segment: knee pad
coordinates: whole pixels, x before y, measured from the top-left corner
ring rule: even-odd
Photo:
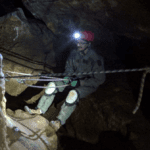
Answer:
[[[50,82],[47,86],[47,87],[45,91],[45,95],[49,96],[50,95],[54,93],[56,89],[56,86],[54,82]]]
[[[67,96],[65,103],[65,104],[70,106],[76,104],[78,99],[78,92],[77,94],[76,90],[71,90]]]

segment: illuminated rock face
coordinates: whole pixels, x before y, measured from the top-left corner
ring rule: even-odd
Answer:
[[[57,148],[57,137],[52,127],[49,126],[49,121],[43,117],[39,115],[35,116],[29,115],[28,113],[21,110],[16,110],[14,114],[13,111],[8,111],[13,115],[9,116],[6,112],[6,103],[7,101],[5,97],[5,82],[4,77],[0,79],[0,123],[1,143],[1,147],[5,149],[6,148],[12,150],[22,149],[25,150],[31,149],[32,150],[36,149],[39,150],[43,149],[44,150],[49,150],[47,149],[56,150]],[[0,76],[3,77],[3,73],[1,69]],[[2,66],[2,62],[1,64],[0,68]]]
[[[31,75],[29,74],[36,75],[40,74],[38,73],[47,72],[52,72],[51,68],[55,66],[53,49],[52,38],[53,37],[50,31],[41,32],[39,27],[32,21],[30,21],[30,25],[28,22],[26,18],[22,9],[18,9],[18,10],[3,17],[0,17],[0,29],[1,27],[0,34],[0,52],[3,56],[3,66],[4,64],[3,70],[5,75],[10,76],[25,75]],[[19,83],[20,80],[16,79],[8,79],[6,83],[6,92],[12,96],[16,96],[22,93],[27,87],[26,85],[22,84]],[[38,83],[36,79],[35,81],[27,81],[26,83],[30,85]],[[16,74],[18,73],[25,73],[23,74]],[[38,79],[39,77],[35,78]]]
[[[49,121],[47,120],[43,117],[39,115],[37,116],[33,116],[29,115],[22,111],[17,110],[16,116],[21,116],[17,119],[13,117],[13,120],[17,127],[21,132],[21,133],[17,140],[11,144],[10,148],[11,150],[15,149],[19,149],[21,146],[21,149],[31,149],[31,150],[36,148],[37,150],[40,149],[46,150],[50,149],[55,150],[57,149],[57,137],[53,129],[49,125]],[[9,136],[9,131],[8,129],[8,138]],[[17,134],[17,132],[12,133],[15,134]],[[9,141],[11,139],[10,137]]]
[[[27,113],[21,110],[17,110],[14,115],[10,116],[9,115],[5,116],[7,120],[6,119],[7,125],[7,138],[4,140],[8,139],[7,140],[10,150],[22,149],[25,150],[32,149],[34,150],[35,148],[40,150],[41,149],[46,150],[50,149],[55,150],[57,149],[57,136],[54,130],[50,125],[49,127],[49,121],[43,117],[39,115],[35,116],[30,115]],[[4,138],[4,134],[3,137],[1,138]],[[1,122],[2,124],[2,119]]]

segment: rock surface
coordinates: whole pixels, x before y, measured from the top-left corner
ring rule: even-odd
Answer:
[[[21,1],[14,0],[7,4],[3,0],[0,6],[0,29],[0,52],[4,57],[4,71],[19,72],[29,74],[36,74],[44,72],[52,72],[53,67],[60,63],[60,69],[65,64],[65,60],[67,57],[65,50],[72,50],[72,33],[77,30],[91,30],[95,35],[95,40],[97,44],[95,48],[98,53],[102,53],[105,59],[105,69],[123,68],[115,55],[119,40],[114,38],[114,35],[125,36],[131,39],[135,39],[137,43],[143,40],[143,41],[148,43],[147,39],[150,37],[150,17],[149,6],[147,1],[126,0],[127,1],[113,0],[89,0],[88,2],[84,0],[56,0],[52,1],[44,0],[19,0]],[[133,144],[137,150],[145,150],[150,149],[149,138],[150,124],[145,118],[140,110],[134,116],[132,112],[135,106],[135,99],[132,94],[132,89],[129,88],[128,82],[121,73],[118,75],[107,75],[107,80],[95,93],[80,101],[80,104],[72,115],[67,121],[66,126],[66,131],[63,131],[63,126],[60,130],[69,136],[91,144],[96,144],[105,137],[104,144],[108,146],[107,148],[112,148],[113,144],[105,141],[113,141],[113,143],[119,143],[119,140],[107,132],[111,131],[114,133],[118,132],[132,143],[129,147]],[[21,101],[28,99],[27,103],[30,104],[37,103],[39,98],[43,93],[43,91],[35,96],[34,97],[31,89],[31,97],[29,100],[26,92],[27,86],[19,83],[17,79],[10,79],[10,81],[6,82],[6,91],[9,95],[14,96],[16,100],[8,103],[12,103],[12,107],[15,105],[20,107],[18,102],[15,101]],[[48,122],[39,116],[32,119],[28,122],[27,119],[30,115],[20,110],[13,111],[8,109],[7,112],[10,116],[19,118],[26,119],[25,123],[31,128],[35,128],[36,132],[38,127],[36,122],[42,119],[47,126]],[[145,64],[149,61],[149,55],[147,55],[147,49],[144,51],[135,47],[134,52],[136,58],[139,65],[142,66],[141,62],[147,60]],[[58,104],[58,110],[52,105],[44,116],[50,121],[57,115],[63,102]],[[54,146],[56,146],[56,137],[50,126],[47,134],[51,137],[53,134],[55,137]],[[130,67],[134,66],[137,62],[131,58]],[[37,84],[37,81],[26,81],[29,85]],[[119,48],[120,54],[124,53],[121,45]],[[17,75],[7,72],[7,75]],[[128,62],[126,56],[121,55]],[[23,93],[24,99],[19,97]],[[53,142],[51,138],[49,142]],[[137,79],[135,77],[132,81]],[[138,92],[136,92],[137,97]]]
[[[59,26],[60,27],[64,27],[69,29],[67,30],[73,30],[78,28],[83,28],[94,27],[91,29],[97,28],[101,29],[106,28],[113,32],[118,34],[127,36],[127,37],[140,39],[144,36],[149,36],[149,26],[150,22],[149,17],[149,12],[147,8],[148,1],[144,1],[143,3],[139,1],[132,0],[128,0],[121,2],[118,0],[88,0],[88,2],[84,0],[71,0],[67,1],[63,0],[45,1],[39,0],[33,0],[29,1],[23,0],[22,1],[24,5],[32,14],[35,18],[40,19],[45,22],[48,27],[56,33],[61,33]],[[100,39],[99,32],[95,33],[96,37]]]
[[[116,150],[112,148],[116,142],[124,142],[120,145],[120,149],[126,149],[124,150],[131,149],[139,150],[143,149],[146,150],[150,148],[149,140],[150,131],[150,124],[143,116],[142,112],[139,109],[135,116],[131,113],[135,107],[135,104],[133,95],[131,91],[132,91],[127,82],[125,75],[121,73],[113,75],[107,75],[107,81],[102,85],[100,87],[96,92],[83,99],[80,99],[79,105],[68,120],[67,120],[65,128],[64,127],[60,128],[58,135],[59,135],[61,146],[60,144],[61,150],[64,147],[70,149],[74,147],[66,144],[64,139],[69,140],[76,148],[80,148],[81,143],[88,148],[89,146],[93,147],[94,150],[100,150],[104,148],[109,148],[112,150]],[[56,109],[53,104],[44,115],[48,120],[53,120],[57,115],[64,101],[64,100],[58,104]],[[121,146],[123,143],[127,146]],[[119,146],[116,143],[116,147],[119,147]],[[88,145],[89,143],[94,145]],[[95,149],[97,143],[97,149]]]
[[[3,62],[4,67],[3,68],[4,73],[8,76],[14,76],[27,74],[38,75],[39,73],[46,72],[52,72],[51,68],[56,65],[55,64],[54,59],[53,54],[54,56],[53,50],[49,51],[51,50],[53,46],[51,40],[52,42],[52,35],[47,31],[48,32],[43,32],[41,33],[40,29],[37,24],[36,24],[32,21],[29,23],[24,14],[22,10],[23,9],[18,9],[18,10],[5,16],[0,18],[0,26],[1,30],[0,31],[0,52],[3,56],[4,57]],[[6,82],[6,92],[12,96],[16,96],[22,93],[27,87],[26,85],[22,84],[20,84],[18,79],[9,79],[8,78],[9,82]],[[32,85],[37,83],[37,80],[33,81],[26,81],[26,84]],[[15,74],[17,73],[25,73],[23,74]],[[45,37],[47,40],[46,42],[44,39]],[[38,79],[39,77],[35,78]],[[45,59],[48,58],[50,59]],[[13,72],[15,73],[10,73]]]
[[[20,149],[18,148],[24,149],[28,149],[26,148],[34,149],[36,146],[36,149],[42,149],[49,150],[47,149],[56,150],[57,148],[57,137],[52,127],[49,126],[49,121],[47,120],[43,117],[39,115],[35,116],[33,116],[21,110],[16,110],[18,111],[15,111],[14,115],[11,116],[12,121],[13,120],[17,127],[21,132],[20,137],[17,137],[19,138],[15,140],[11,135],[13,131],[9,129],[7,130],[8,132],[9,145],[11,150],[16,149]],[[18,134],[16,133],[18,132],[14,133],[12,134]],[[8,113],[11,114],[13,113]]]

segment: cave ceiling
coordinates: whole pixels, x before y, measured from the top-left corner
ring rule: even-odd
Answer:
[[[149,36],[149,25],[150,21],[149,16],[150,15],[148,9],[146,8],[146,4],[136,0],[126,0],[124,1],[118,0],[66,0],[52,1],[46,0],[45,1],[39,0],[29,1],[23,0],[23,4],[32,14],[36,18],[42,20],[46,24],[48,28],[54,32],[59,32],[58,26],[62,26],[69,29],[69,31],[80,28],[84,29],[88,28],[92,30],[102,28],[106,28],[110,31],[118,34],[127,36],[133,38],[141,38],[144,36]],[[99,34],[95,35],[98,39]]]

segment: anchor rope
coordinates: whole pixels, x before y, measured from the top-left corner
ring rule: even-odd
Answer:
[[[92,72],[88,72],[72,73],[57,73],[43,74],[35,75],[22,73],[7,71],[3,71],[6,72],[12,73],[26,75],[24,76],[12,76],[0,77],[1,78],[15,78],[32,77],[37,77],[50,78],[48,79],[20,79],[19,83],[23,83],[28,86],[30,87],[37,88],[48,88],[45,86],[36,86],[30,85],[25,83],[26,80],[30,80],[33,81],[31,80],[47,81],[59,81],[70,80],[68,79],[64,79],[52,77],[49,76],[72,76],[76,75],[77,76],[82,75],[86,75],[102,73],[117,73],[126,72],[130,72],[145,71],[143,74],[141,81],[141,83],[138,99],[136,106],[132,113],[135,114],[139,108],[142,100],[144,86],[145,80],[147,73],[150,73],[150,69],[149,67],[145,67],[145,68],[127,69],[113,70],[102,71],[98,72],[96,71]],[[58,86],[55,87],[63,87],[68,86],[71,84],[67,84],[66,85]],[[53,87],[48,87],[51,88],[55,88]]]
[[[146,71],[143,74],[141,81],[140,91],[139,94],[137,103],[135,108],[132,113],[135,114],[139,108],[141,103],[143,92],[145,80],[147,73],[150,73],[150,69],[149,67],[145,67],[145,68],[127,69],[113,70],[102,71],[98,72],[96,71],[92,72],[88,72],[72,73],[58,73],[42,74],[35,75],[22,73],[7,71],[3,71],[6,72],[20,74],[25,75],[23,76],[10,76],[0,77],[1,78],[20,78],[33,77],[37,77],[50,78],[48,79],[20,79],[20,82],[18,83],[23,83],[28,86],[30,87],[37,88],[48,88],[44,86],[36,86],[30,85],[25,83],[26,80],[30,80],[33,81],[31,80],[47,81],[58,81],[71,80],[69,79],[64,79],[52,77],[53,76],[67,76],[71,77],[77,75],[75,76],[86,75],[94,74],[105,73],[116,73],[127,72],[131,72]],[[68,86],[71,84],[66,84],[68,85],[56,86],[59,87],[63,87]],[[50,87],[53,88],[55,87]]]

